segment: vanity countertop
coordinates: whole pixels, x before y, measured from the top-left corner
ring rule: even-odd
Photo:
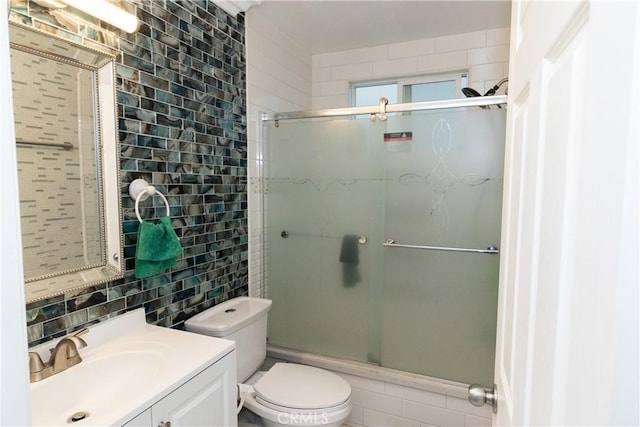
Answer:
[[[235,349],[235,342],[146,324],[144,310],[138,309],[92,327],[82,337],[88,346],[79,350],[83,359],[81,363],[41,381],[31,384],[32,425],[57,425],[90,426],[122,425],[149,407],[162,397]],[[53,341],[29,350],[38,352],[46,362],[49,351],[57,342]],[[69,418],[78,411],[90,414],[86,419],[69,424]]]

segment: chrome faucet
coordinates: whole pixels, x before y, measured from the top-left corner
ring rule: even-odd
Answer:
[[[50,350],[51,354],[48,363],[44,363],[38,353],[29,351],[30,382],[36,382],[63,371],[80,363],[82,359],[78,351],[79,349],[87,346],[87,343],[79,336],[88,332],[90,329],[84,328],[73,335],[67,336],[61,339],[54,348]]]

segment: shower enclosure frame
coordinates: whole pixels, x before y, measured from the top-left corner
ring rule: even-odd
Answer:
[[[386,113],[402,113],[464,107],[481,107],[488,108],[493,105],[506,107],[507,101],[507,95],[493,95],[476,97],[420,102],[392,104],[387,104],[382,98],[378,106],[307,110],[277,113],[260,113],[258,132],[258,140],[256,157],[260,187],[259,196],[261,209],[265,207],[264,194],[264,135],[263,124],[270,121],[277,122],[281,120],[287,120],[336,117],[370,114],[372,121],[377,119],[386,120]],[[260,282],[259,293],[262,298],[266,296],[264,283],[266,276],[266,264],[261,260],[260,267]],[[261,215],[261,232],[259,238],[260,248],[266,248],[265,235],[265,215]],[[480,251],[488,253],[499,253],[491,247]]]
[[[266,188],[265,165],[265,130],[264,125],[272,121],[276,128],[281,120],[313,119],[347,117],[354,117],[358,115],[370,115],[371,121],[386,121],[388,113],[407,113],[432,110],[479,108],[488,108],[495,105],[499,108],[506,108],[507,100],[507,95],[487,96],[434,101],[393,104],[388,105],[386,99],[382,98],[378,106],[308,110],[277,113],[261,113],[258,121],[257,168],[259,175],[259,197],[261,209],[265,209],[265,192]],[[259,240],[262,251],[259,271],[261,277],[259,290],[261,297],[266,297],[267,285],[267,264],[264,259],[264,252],[267,245],[266,221],[268,216],[264,212],[261,216],[261,231]],[[422,246],[398,244],[390,240],[379,242],[383,246],[395,246],[416,249],[423,249],[462,252],[473,252],[483,254],[494,255],[499,253],[498,248],[490,246],[485,249],[475,249]],[[306,361],[311,363],[316,357],[303,356],[306,352],[302,351],[300,356],[296,355],[297,350],[277,349],[275,354],[280,354],[284,356],[291,352],[291,360]],[[402,371],[396,371],[392,368],[378,367],[383,375],[395,376],[394,371],[402,375]],[[435,383],[447,383],[459,385],[459,383],[441,378],[435,377]],[[425,376],[423,381],[429,384],[433,384],[433,378]],[[420,378],[421,374],[408,374]],[[353,362],[356,364],[362,363],[367,366],[364,362]],[[326,356],[319,356],[320,360]]]
[[[276,113],[262,113],[260,119],[261,123],[272,121],[298,119],[321,118],[360,115],[368,114],[373,115],[392,113],[398,113],[467,107],[488,107],[494,105],[506,105],[507,101],[507,95],[498,95],[494,96],[488,96],[421,102],[390,104],[382,102],[377,106],[325,109]]]

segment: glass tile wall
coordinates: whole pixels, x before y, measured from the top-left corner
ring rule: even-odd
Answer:
[[[223,300],[248,294],[248,242],[246,176],[246,75],[243,14],[232,17],[210,1],[124,0],[117,3],[140,18],[140,29],[132,34],[127,34],[87,16],[69,16],[67,9],[53,12],[30,0],[13,0],[10,20],[91,46],[105,45],[119,52],[117,68],[118,113],[121,149],[123,227],[126,277],[122,280],[26,305],[30,346],[64,335],[85,326],[143,306],[149,323],[179,328],[188,317]],[[172,222],[185,251],[176,266],[165,273],[141,280],[134,278],[134,257],[138,223],[128,193],[128,183],[137,178],[143,178],[157,187],[170,201]],[[156,218],[156,209],[165,210],[160,199],[151,198],[141,204],[143,218]]]

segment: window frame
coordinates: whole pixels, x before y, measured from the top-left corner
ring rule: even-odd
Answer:
[[[405,100],[406,87],[413,85],[433,83],[453,80],[455,83],[455,88],[456,98],[463,98],[464,96],[460,90],[467,85],[468,79],[468,72],[464,71],[452,72],[415,76],[391,78],[376,80],[356,81],[351,83],[349,105],[356,108],[356,91],[358,88],[380,86],[392,84],[397,84],[397,98],[399,103],[406,103],[410,101]]]

